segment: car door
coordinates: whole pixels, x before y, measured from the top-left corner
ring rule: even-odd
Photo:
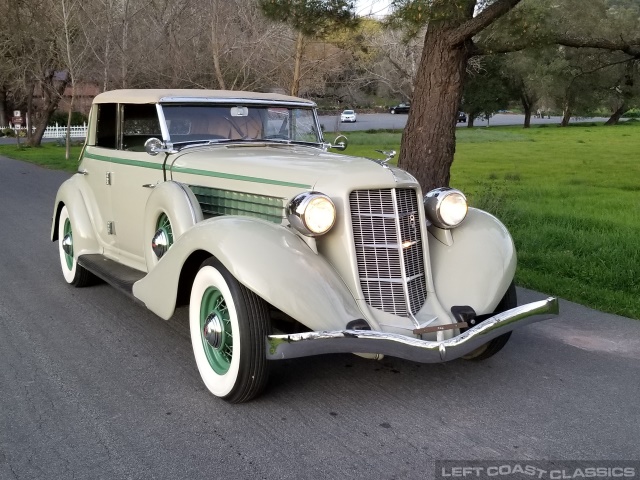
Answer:
[[[82,156],[81,172],[84,176],[89,188],[82,192],[86,202],[97,236],[106,256],[116,257],[115,250],[116,241],[113,230],[113,218],[110,181],[110,177],[112,170],[111,158],[117,143],[118,107],[116,103],[95,104],[91,111],[90,126],[90,132]],[[95,131],[92,129],[95,124]]]
[[[147,271],[144,252],[144,221],[146,203],[154,187],[163,180],[162,166],[165,155],[152,156],[146,153],[144,145],[149,138],[162,139],[156,104],[119,104],[119,135],[117,148],[112,152],[112,205],[116,242],[120,257],[120,262],[138,270]]]

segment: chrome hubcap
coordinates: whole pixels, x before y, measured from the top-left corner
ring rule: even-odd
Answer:
[[[64,236],[62,242],[62,248],[64,252],[68,255],[73,255],[73,246],[72,235],[69,233]]]
[[[166,231],[163,229],[159,229],[155,234],[152,240],[152,249],[155,255],[160,258],[164,255],[169,248],[170,244]]]
[[[212,313],[205,319],[205,324],[203,330],[203,336],[209,345],[213,348],[218,349],[222,345],[223,339],[223,326],[221,321],[217,314]]]

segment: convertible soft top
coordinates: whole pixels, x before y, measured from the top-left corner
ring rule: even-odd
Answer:
[[[238,91],[222,90],[190,89],[123,89],[104,92],[94,98],[93,103],[118,103],[141,104],[168,102],[196,101],[213,102],[240,100],[289,103],[302,104],[312,107],[316,104],[309,100],[281,94]]]

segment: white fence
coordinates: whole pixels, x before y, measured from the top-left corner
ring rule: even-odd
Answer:
[[[66,138],[66,126],[60,126],[57,124],[54,126],[48,126],[43,134],[43,138],[49,139],[54,138]],[[87,125],[85,124],[81,126],[70,126],[70,136],[73,138],[86,138],[87,132]],[[27,127],[13,127],[9,126],[17,133],[18,131],[26,133]],[[35,129],[31,130],[35,132]]]

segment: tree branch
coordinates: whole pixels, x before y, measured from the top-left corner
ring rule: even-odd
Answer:
[[[496,20],[507,13],[523,0],[498,0],[483,10],[476,16],[465,22],[455,29],[452,33],[452,44],[457,45],[463,43],[482,31],[490,25]]]
[[[617,39],[601,38],[593,38],[574,36],[567,34],[556,34],[552,40],[552,42],[560,45],[579,48],[588,47],[616,51],[620,51],[636,59],[640,59],[640,37],[630,40],[626,40],[622,38]]]

